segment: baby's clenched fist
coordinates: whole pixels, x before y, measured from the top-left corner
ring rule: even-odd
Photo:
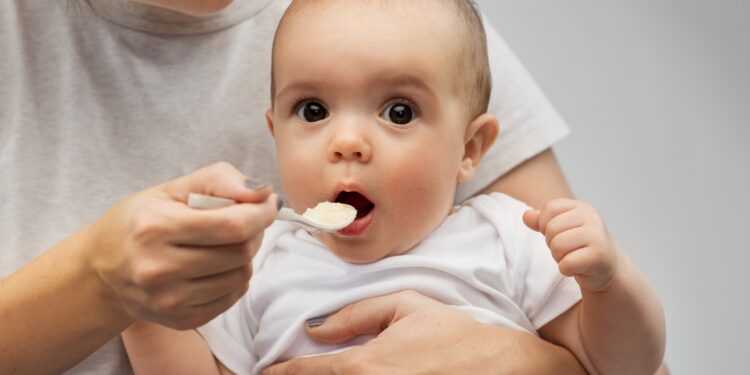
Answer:
[[[524,213],[523,220],[528,227],[543,234],[554,258],[557,262],[561,273],[567,276],[574,276],[582,289],[591,292],[600,292],[606,290],[612,281],[618,266],[618,250],[608,231],[602,218],[590,204],[570,199],[555,199],[546,204],[541,210],[532,209]]]

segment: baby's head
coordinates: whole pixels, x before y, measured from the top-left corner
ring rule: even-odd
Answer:
[[[267,112],[268,122],[275,139],[283,187],[291,206],[299,212],[322,201],[336,201],[351,204],[358,210],[358,217],[352,225],[334,234],[315,235],[343,260],[364,263],[403,253],[423,239],[442,222],[451,209],[457,183],[472,177],[481,157],[494,140],[498,131],[497,120],[486,112],[491,83],[482,22],[469,0],[303,0],[293,2],[282,19],[274,41],[272,89],[273,108]]]

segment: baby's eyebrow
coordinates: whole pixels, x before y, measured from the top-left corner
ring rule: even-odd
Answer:
[[[373,86],[404,87],[409,87],[426,93],[434,97],[435,93],[434,89],[422,79],[417,76],[409,74],[396,74],[394,75],[388,75],[378,76],[372,80],[371,85]]]
[[[276,99],[281,98],[292,93],[301,91],[306,92],[317,92],[323,90],[331,89],[331,85],[327,84],[323,81],[295,81],[281,88],[276,95]]]
[[[407,88],[419,91],[429,96],[436,97],[436,91],[424,80],[418,76],[410,74],[395,74],[385,73],[374,75],[366,81],[364,87],[375,88]],[[302,80],[298,81],[294,81],[282,87],[275,96],[277,101],[293,93],[300,92],[317,92],[333,90],[338,86],[334,83],[323,80]]]

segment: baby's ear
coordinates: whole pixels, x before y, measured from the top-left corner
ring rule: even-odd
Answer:
[[[465,182],[474,174],[482,157],[489,148],[494,142],[499,132],[499,127],[497,119],[494,115],[488,113],[484,113],[473,120],[468,126],[464,140],[465,148],[457,178],[457,182]]]
[[[270,108],[266,111],[265,116],[267,121],[267,125],[272,136],[274,135],[273,113],[273,108]]]

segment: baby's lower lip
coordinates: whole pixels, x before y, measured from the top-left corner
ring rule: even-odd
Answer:
[[[373,208],[368,214],[360,218],[356,219],[350,224],[346,227],[337,231],[338,234],[350,236],[358,235],[364,232],[368,228],[372,221],[374,216],[375,209]]]

